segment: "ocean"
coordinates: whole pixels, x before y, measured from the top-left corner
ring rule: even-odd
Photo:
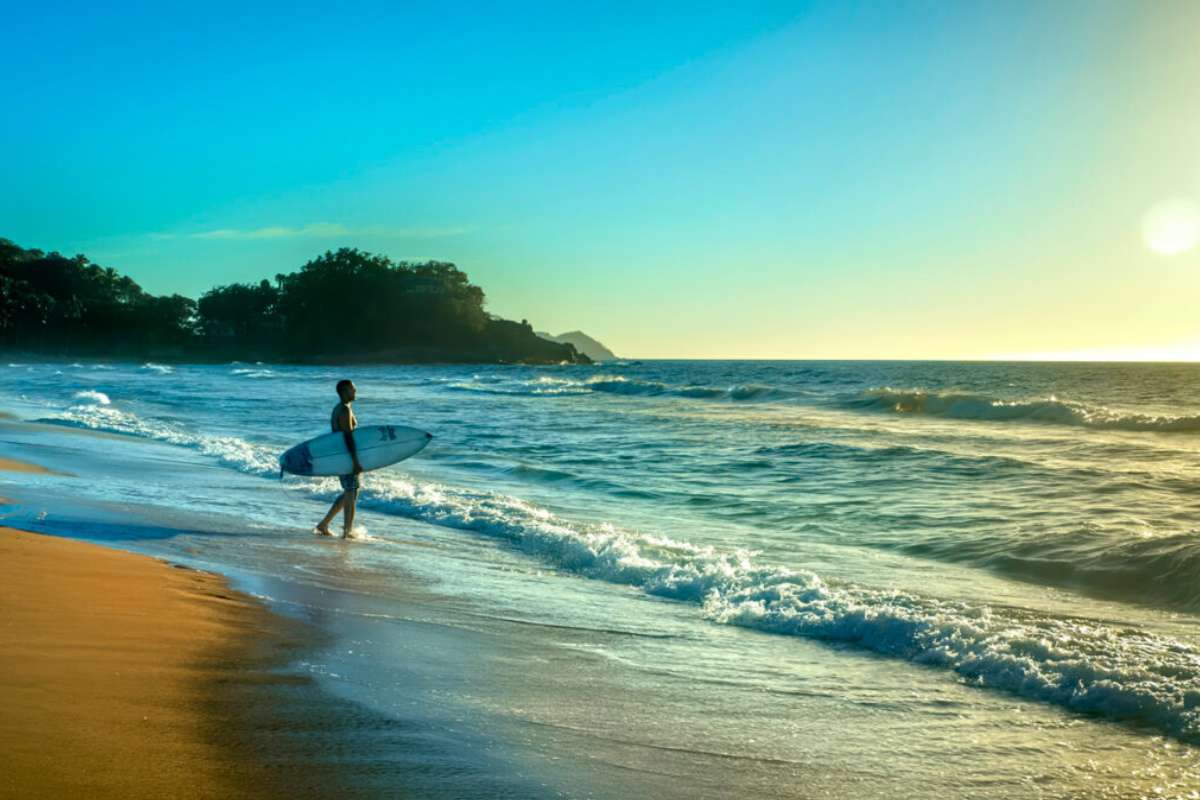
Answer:
[[[219,572],[281,613],[303,617],[328,632],[329,645],[292,666],[335,696],[411,726],[428,740],[409,790],[428,797],[1200,797],[1200,365],[862,362],[635,361],[586,366],[287,366],[268,364],[9,363],[0,367],[0,450],[70,474],[2,476],[9,526],[86,538]],[[276,459],[288,446],[326,431],[340,378],[355,380],[361,424],[408,424],[434,433],[430,446],[408,462],[365,475],[356,539],[346,542],[317,538],[311,531],[339,490],[335,479],[281,478]]]

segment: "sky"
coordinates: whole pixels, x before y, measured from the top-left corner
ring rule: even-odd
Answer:
[[[1200,3],[1170,0],[708,3],[406,4],[19,4],[8,7],[0,34],[0,96],[8,111],[0,132],[0,235],[24,246],[80,254],[129,274],[150,292],[198,296],[214,285],[274,277],[329,249],[350,245],[398,259],[454,261],[486,290],[490,312],[557,333],[581,328],[627,358],[1200,359]]]

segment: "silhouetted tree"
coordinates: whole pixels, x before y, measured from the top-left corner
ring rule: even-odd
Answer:
[[[452,264],[442,262],[394,263],[388,258],[344,247],[311,260],[294,273],[277,275],[278,309],[288,346],[299,352],[368,349],[378,350],[416,345],[447,346],[478,344],[487,321],[483,290],[469,282],[468,276]]]
[[[92,264],[81,254],[70,259],[57,253],[23,249],[7,240],[0,240],[0,341],[4,346],[79,352],[140,352],[155,347],[187,344],[191,340],[195,302],[182,296],[156,297],[145,293],[137,283],[111,269]]]
[[[131,278],[89,262],[87,258],[25,249],[0,238],[0,348],[99,355],[175,354],[179,356],[357,360],[398,359],[582,361],[572,346],[541,340],[524,320],[519,324],[493,318],[484,311],[485,293],[453,264],[444,262],[399,262],[351,248],[326,252],[293,272],[254,284],[232,284],[211,289],[197,302],[179,295],[150,296]]]
[[[277,314],[278,292],[265,278],[258,285],[244,284],[233,284],[213,289],[203,295],[198,303],[197,330],[211,344],[227,345],[236,342],[254,342],[267,346],[273,346],[278,342],[280,325]]]

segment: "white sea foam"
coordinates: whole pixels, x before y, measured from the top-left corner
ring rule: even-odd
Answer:
[[[501,395],[556,395],[585,394],[589,391],[582,382],[548,376],[542,376],[533,380],[512,382],[503,384],[494,379],[488,380],[480,376],[475,376],[469,381],[454,381],[447,384],[447,388],[452,390]]]
[[[142,365],[141,369],[154,372],[161,374],[169,374],[175,371],[173,367],[166,365],[149,362]]]
[[[219,463],[245,473],[264,476],[277,476],[279,472],[277,454],[268,448],[250,443],[237,437],[213,436],[192,433],[170,422],[143,418],[131,412],[121,410],[111,405],[88,402],[75,405],[53,417],[39,421],[123,434],[161,441],[195,450],[217,459]]]
[[[88,403],[92,403],[107,406],[111,403],[109,396],[105,393],[93,390],[83,390],[75,393],[73,398]]]

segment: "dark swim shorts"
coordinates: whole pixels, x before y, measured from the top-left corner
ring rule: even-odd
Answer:
[[[344,475],[338,476],[341,486],[344,491],[358,491],[361,487],[361,472],[356,474]]]

